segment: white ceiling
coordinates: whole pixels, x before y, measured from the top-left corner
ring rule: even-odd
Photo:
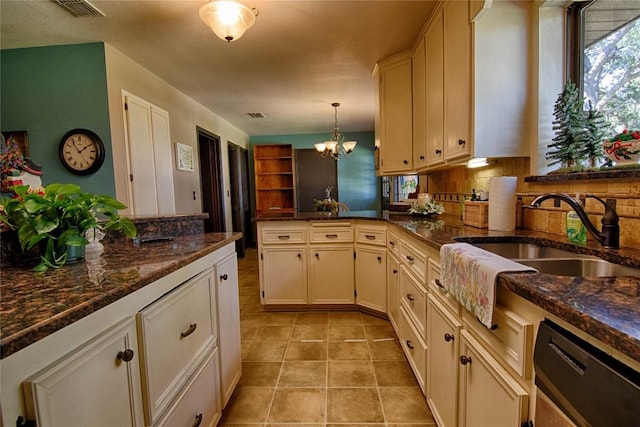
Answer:
[[[241,0],[246,6],[260,10],[255,23],[240,39],[230,43],[221,40],[199,19],[198,10],[207,1],[175,0],[150,0],[140,1],[90,0],[106,17],[75,17],[49,0],[0,0],[0,45],[1,49],[104,41],[231,123],[251,135],[319,133],[331,132],[334,120],[332,102],[341,102],[338,112],[339,125],[342,132],[372,131],[374,127],[375,89],[371,74],[377,60],[411,48],[435,4],[436,0],[414,1]],[[246,113],[265,113],[265,119],[252,119]]]

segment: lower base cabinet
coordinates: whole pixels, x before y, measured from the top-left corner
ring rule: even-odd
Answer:
[[[307,304],[307,250],[305,246],[296,247],[275,247],[263,248],[260,255],[260,274],[261,286],[264,294],[262,297],[265,304]]]
[[[404,307],[401,306],[400,311],[398,336],[400,343],[419,384],[419,385],[424,394],[426,390],[427,347],[419,332],[415,328]]]
[[[510,375],[482,346],[467,330],[463,329],[461,333],[460,351],[459,404],[460,425],[468,427],[511,427],[523,425],[527,419],[528,409],[528,392],[514,380]]]
[[[219,397],[219,355],[217,350],[210,352],[188,383],[183,391],[179,395],[172,406],[168,410],[166,415],[160,419],[156,425],[159,427],[190,426],[212,427],[216,425],[221,417],[222,407]]]
[[[400,276],[400,262],[397,257],[388,251],[387,256],[387,315],[395,331],[399,329],[398,325],[400,312],[399,288],[400,284],[399,280]]]
[[[427,392],[428,402],[438,426],[443,427],[458,426],[458,393],[459,351],[460,331],[462,327],[462,323],[448,313],[448,310],[441,305],[431,293],[428,297],[428,306],[427,310],[428,316],[428,345],[430,350],[428,354]]]
[[[101,333],[93,340],[84,344],[48,367],[23,382],[27,420],[35,420],[36,426],[70,427],[103,426],[144,426],[136,337],[135,319],[131,317],[123,320]]]
[[[354,304],[354,273],[353,244],[339,245],[324,245],[312,245],[310,249],[309,272],[309,304]]]
[[[356,250],[355,274],[356,280],[356,303],[361,306],[383,313],[387,313],[387,304],[386,275],[386,249],[371,246],[357,245]]]

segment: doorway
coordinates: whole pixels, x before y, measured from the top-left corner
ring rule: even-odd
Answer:
[[[331,199],[338,200],[337,162],[331,158],[323,158],[318,155],[316,149],[296,149],[296,156],[297,198],[297,212],[310,212],[315,210],[314,199],[319,200],[326,198],[325,190],[332,186],[331,195]]]
[[[248,151],[244,148],[228,141],[228,155],[230,175],[230,193],[232,208],[232,221],[233,231],[237,231],[242,232],[243,237],[236,241],[236,252],[239,258],[244,258],[245,254],[245,248],[253,241],[252,236],[251,209],[250,211],[249,192]]]
[[[224,213],[223,188],[223,183],[221,163],[221,145],[219,137],[197,126],[202,194],[203,212],[209,214],[208,218],[204,220],[204,228],[205,232],[226,232]]]

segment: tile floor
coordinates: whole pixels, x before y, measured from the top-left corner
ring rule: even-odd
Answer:
[[[239,271],[243,372],[240,382],[223,414],[221,425],[262,425],[297,424],[301,427],[332,426],[337,424],[393,426],[399,424],[419,426],[435,426],[435,422],[389,322],[360,312],[265,312],[260,304],[259,291],[257,251],[249,248],[245,258],[239,260]]]

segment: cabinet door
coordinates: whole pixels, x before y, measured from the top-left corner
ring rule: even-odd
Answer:
[[[220,356],[220,373],[222,405],[226,405],[238,382],[241,374],[241,343],[238,282],[237,271],[237,260],[235,253],[229,257],[217,264],[215,268],[216,280],[217,312],[218,338],[219,337],[218,345]]]
[[[423,36],[419,41],[413,54],[412,59],[412,66],[413,120],[413,167],[417,170],[426,167],[426,94],[426,59],[425,40]]]
[[[261,258],[263,289],[264,294],[263,297],[265,304],[307,304],[307,252],[305,247],[266,247],[262,249]]]
[[[469,1],[448,1],[445,6],[444,15],[445,47],[444,51],[446,96],[445,103],[446,132],[445,141],[445,160],[452,160],[470,156],[473,150],[470,132],[471,98],[471,29],[469,17]]]
[[[353,249],[353,245],[337,246],[316,245],[311,247],[310,253],[309,292],[309,302],[312,304],[354,304],[354,270]]]
[[[358,246],[356,249],[356,287],[357,295],[356,300],[357,304],[384,313],[387,311],[386,281],[380,278],[386,278],[386,250],[380,248],[372,247]]]
[[[406,57],[380,66],[380,132],[381,168],[383,172],[399,172],[412,170],[412,159],[413,155],[412,140],[412,99],[411,56]]]
[[[461,322],[457,319],[431,295],[428,296],[428,320],[428,346],[429,350],[427,360],[427,394],[428,402],[439,427],[453,427],[457,426],[459,354],[458,350],[459,334],[462,327]]]
[[[430,23],[425,36],[426,50],[426,91],[427,95],[426,114],[426,150],[427,162],[429,166],[435,166],[444,162],[444,27],[442,10],[440,8]]]
[[[398,329],[398,320],[400,306],[399,295],[400,261],[393,254],[388,254],[387,259],[387,314],[392,325],[397,332]]]
[[[27,380],[23,385],[28,419],[35,419],[37,426],[83,427],[88,426],[143,426],[140,379],[136,338],[136,329],[133,317],[124,320],[98,335],[95,339],[74,350],[66,356]]]
[[[460,354],[460,367],[459,390],[460,396],[459,411],[461,418],[459,425],[469,427],[483,427],[487,426],[502,427],[521,426],[527,418],[528,394],[492,356],[481,345],[469,332],[463,329],[461,333]]]

